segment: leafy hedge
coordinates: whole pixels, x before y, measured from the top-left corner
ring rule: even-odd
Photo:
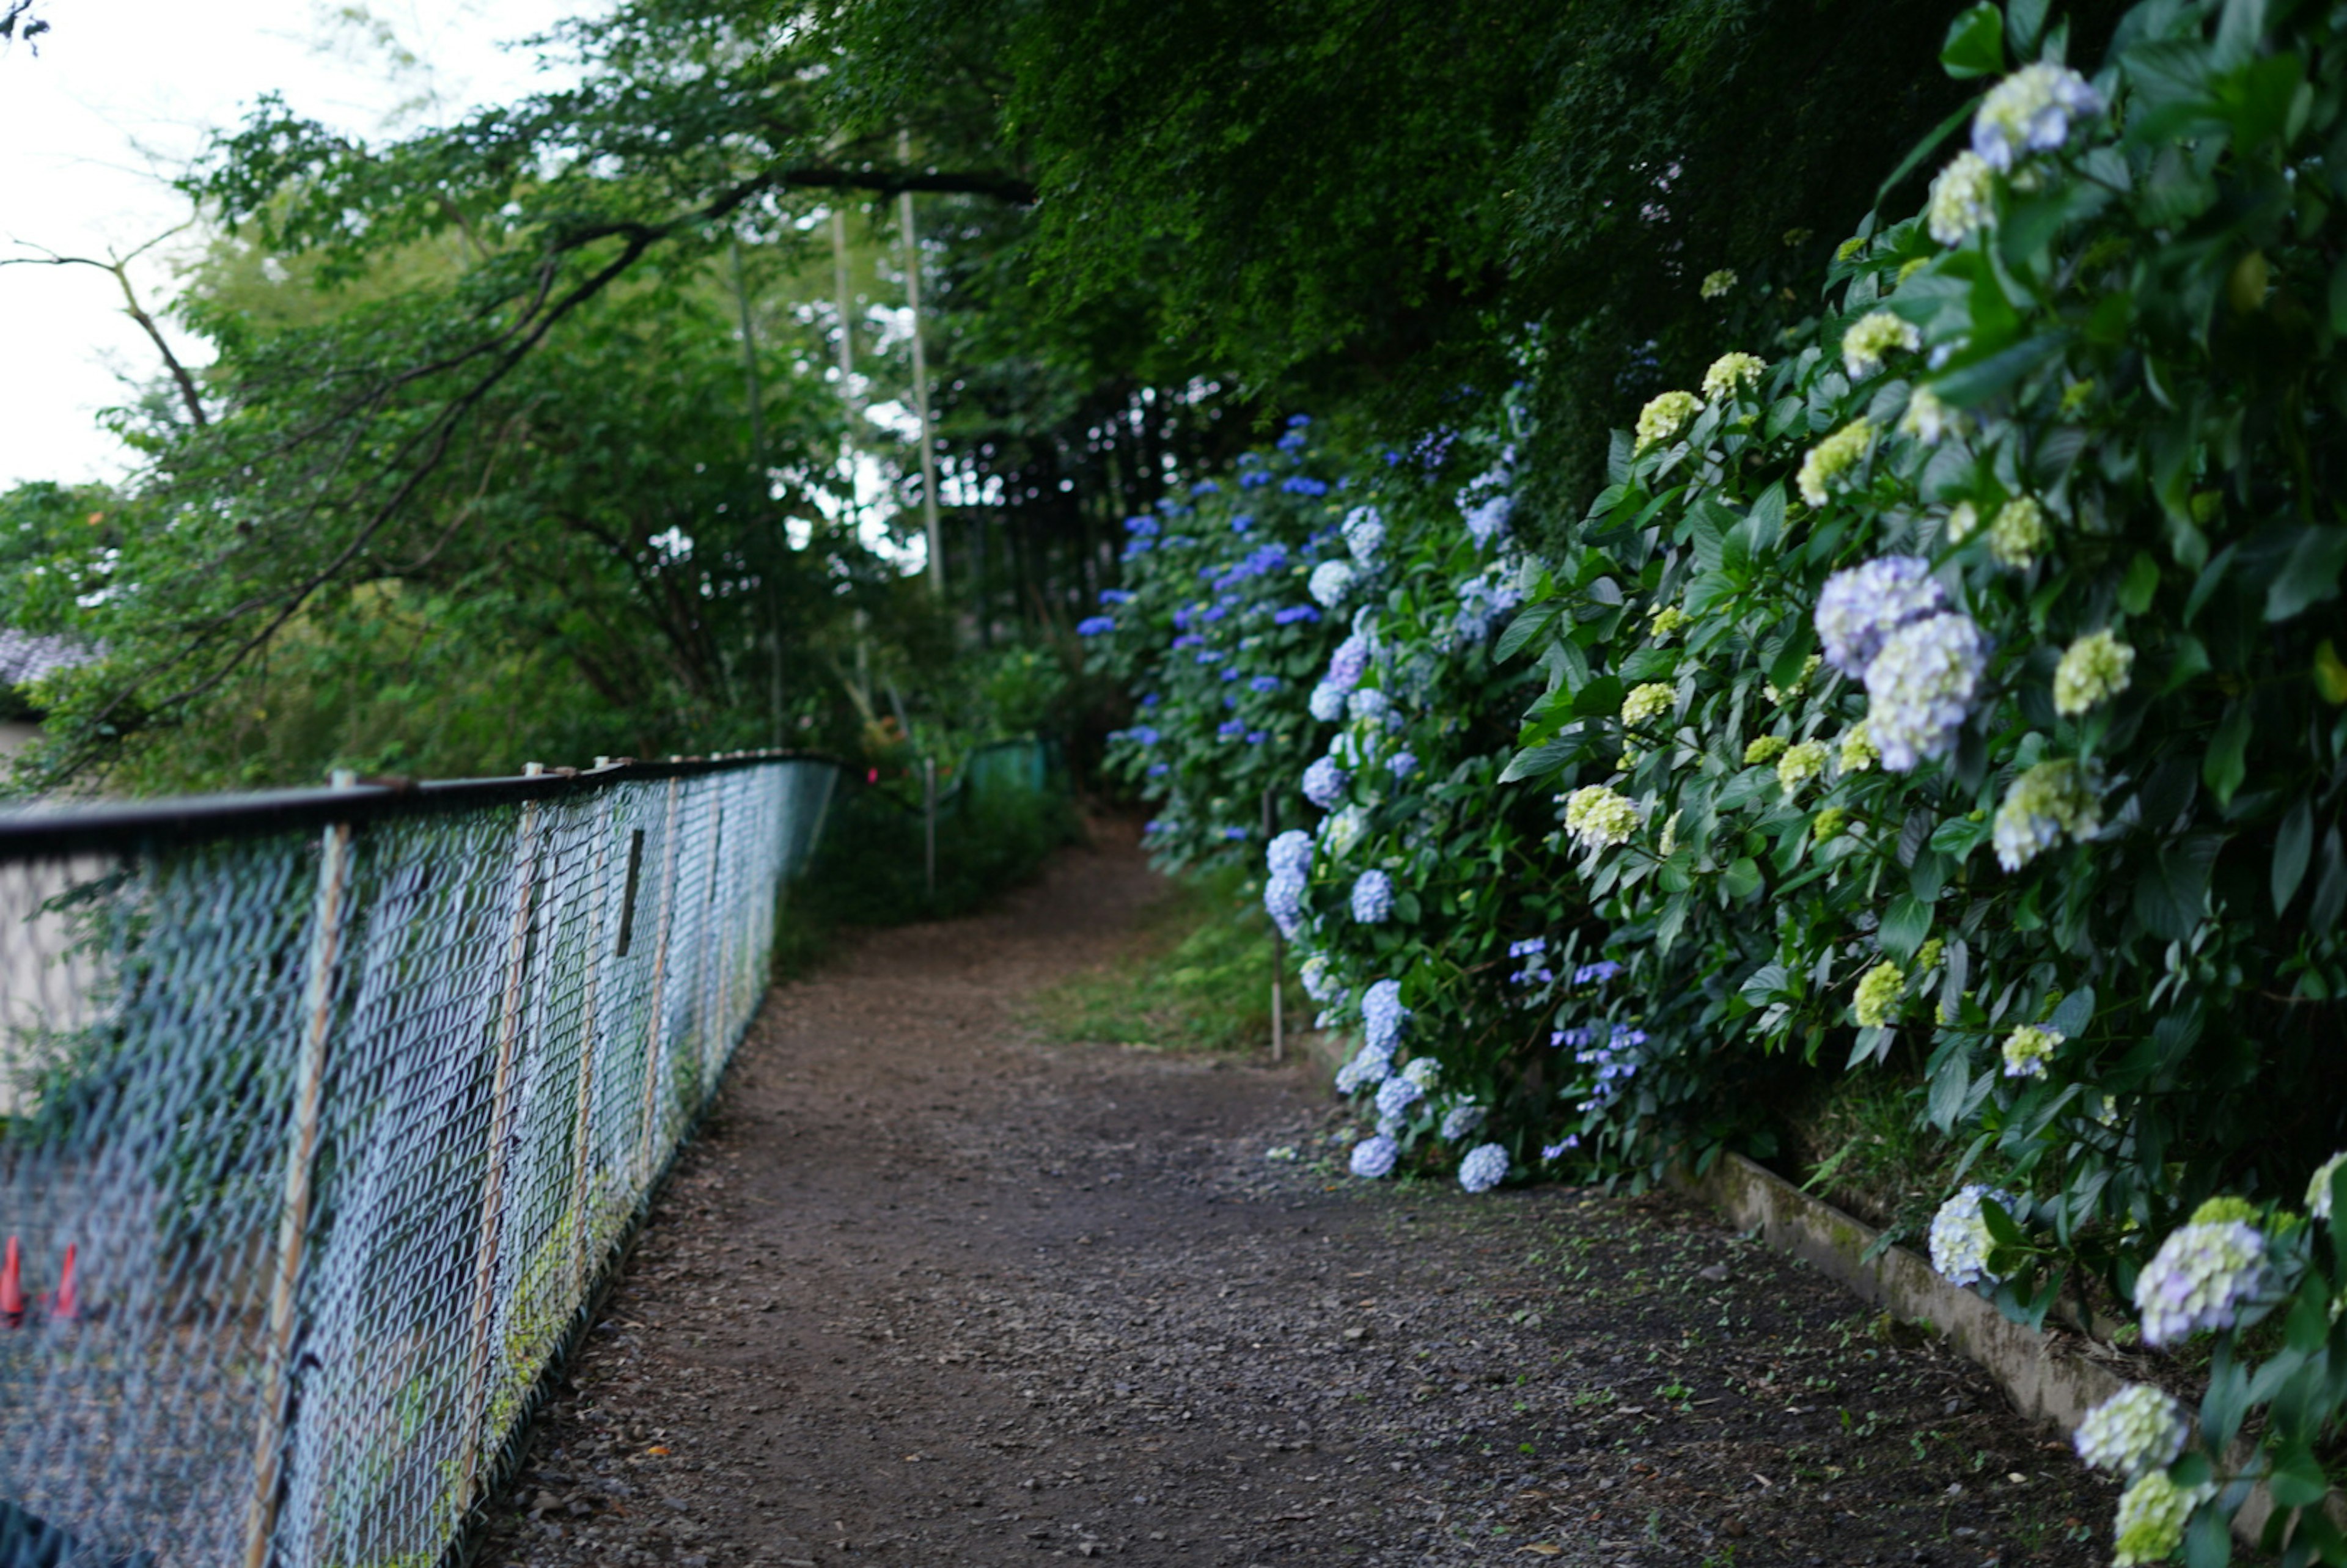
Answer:
[[[1837,255],[1819,315],[1770,345],[1727,345],[1700,387],[1658,396],[1614,444],[1604,493],[1535,559],[1506,544],[1508,415],[1350,468],[1277,565],[1235,583],[1203,531],[1142,554],[1115,640],[1158,706],[1127,754],[1176,784],[1159,842],[1177,856],[1206,850],[1205,822],[1244,837],[1245,793],[1282,771],[1326,815],[1269,845],[1266,905],[1308,950],[1307,983],[1364,1043],[1339,1082],[1366,1101],[1356,1171],[1455,1168],[1471,1190],[1528,1168],[1622,1175],[1706,1158],[1750,1124],[1749,1080],[1787,1059],[1872,1066],[1901,1042],[1925,1061],[1922,1116],[1993,1160],[2004,1186],[1963,1185],[1932,1226],[1933,1263],[2029,1322],[2090,1284],[2135,1307],[2147,1345],[2213,1335],[2209,1388],[2196,1426],[2147,1389],[2088,1423],[2080,1451],[2128,1475],[2118,1561],[2222,1560],[2227,1522],[2257,1480],[2272,1487],[2285,1561],[2347,1561],[2347,1540],[2315,1509],[2347,1392],[2347,1202],[2332,1202],[2347,1122],[2343,1044],[2347,672],[2337,646],[2347,453],[2347,268],[2332,210],[2347,194],[2339,14],[2307,7],[2152,0],[2131,11],[2093,77],[2073,70],[2040,3],[1961,15],[1942,57],[1952,75],[1995,79],[1946,135],[1926,210],[1896,223],[1870,219]],[[1276,672],[1231,742],[1209,739],[1221,673]],[[1305,636],[1261,613],[1303,589],[1327,615]],[[1313,655],[1328,659],[1308,704],[1297,676]]]

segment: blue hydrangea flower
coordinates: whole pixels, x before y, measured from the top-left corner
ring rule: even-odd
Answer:
[[[1287,493],[1314,497],[1327,494],[1329,487],[1327,482],[1302,475],[1292,476],[1281,483],[1281,489]]]
[[[1212,479],[1203,479],[1191,486],[1190,492],[1193,497],[1219,493],[1221,487],[1218,482]]]
[[[1266,853],[1266,863],[1269,873],[1275,876],[1286,876],[1301,878],[1308,876],[1314,853],[1312,835],[1299,829],[1282,833],[1271,841]]]
[[[1403,1026],[1409,1016],[1409,1010],[1401,1004],[1399,981],[1386,978],[1374,983],[1364,992],[1361,1005],[1365,1030],[1365,1048],[1389,1056],[1398,1046]]]
[[[1396,752],[1389,760],[1386,766],[1396,780],[1405,779],[1414,774],[1419,766],[1419,761],[1413,753],[1407,750]]]
[[[1334,722],[1341,718],[1345,712],[1346,692],[1325,679],[1316,686],[1307,701],[1308,711],[1315,720],[1325,723]]]
[[[1320,610],[1315,605],[1286,606],[1274,612],[1273,618],[1275,624],[1284,626],[1301,621],[1317,621],[1322,618]]]
[[[1289,415],[1286,422],[1286,428],[1290,430],[1299,430],[1307,428],[1313,423],[1313,417],[1307,414],[1298,413]]]
[[[1255,520],[1252,513],[1242,513],[1235,516],[1230,519],[1230,527],[1234,533],[1244,534],[1251,531]]]
[[[2074,121],[2101,113],[2105,101],[2086,78],[2074,70],[2047,62],[2029,64],[2000,82],[1983,97],[1972,126],[1972,150],[1998,172],[2010,172],[2020,156],[2061,149],[2068,138]]]
[[[1342,528],[1348,553],[1362,570],[1373,569],[1387,538],[1386,524],[1375,507],[1364,506],[1355,508],[1345,518]]]
[[[1821,589],[1814,618],[1826,663],[1847,676],[1862,676],[1893,630],[1942,608],[1945,596],[1925,560],[1912,556],[1890,556],[1832,575]]]
[[[1131,601],[1134,596],[1132,591],[1117,589],[1108,589],[1101,591],[1098,598],[1100,603],[1111,606],[1119,606]]]
[[[1350,774],[1330,757],[1323,756],[1307,766],[1303,776],[1302,790],[1308,801],[1324,810],[1333,810],[1343,800],[1350,784]]]
[[[1116,622],[1112,617],[1103,615],[1087,618],[1077,622],[1075,630],[1080,636],[1090,637],[1110,633],[1115,630]]]
[[[1913,622],[1893,632],[1866,670],[1869,735],[1886,770],[1910,772],[1922,760],[1939,760],[1949,753],[1979,692],[1987,661],[1986,640],[1971,617],[1952,610]]]
[[[1217,727],[1217,737],[1224,741],[1231,741],[1240,738],[1245,731],[1245,726],[1242,721],[1234,719],[1225,721]]]
[[[1537,956],[1545,952],[1547,946],[1546,938],[1541,936],[1518,940],[1511,944],[1507,951],[1510,958],[1522,958]]]
[[[1144,747],[1153,746],[1161,740],[1161,732],[1152,725],[1139,725],[1125,733],[1134,743]]]
[[[1239,477],[1240,486],[1244,489],[1256,488],[1269,484],[1273,477],[1267,471],[1258,468],[1242,472]]]
[[[1390,877],[1382,870],[1371,869],[1362,873],[1354,884],[1349,901],[1351,914],[1356,921],[1364,924],[1378,924],[1386,920],[1391,913],[1393,894]]]
[[[1151,538],[1160,535],[1163,527],[1156,518],[1146,516],[1134,516],[1124,520],[1124,528],[1128,534],[1136,538]]]
[[[1299,431],[1292,431],[1279,437],[1276,443],[1277,449],[1292,453],[1302,449],[1307,443],[1307,438]]]
[[[1378,1090],[1375,1102],[1381,1118],[1399,1118],[1423,1096],[1424,1091],[1406,1072],[1388,1078]]]
[[[1430,1093],[1438,1086],[1440,1071],[1440,1062],[1430,1057],[1419,1057],[1408,1063],[1402,1071],[1402,1075],[1420,1089]]]
[[[1929,1230],[1929,1251],[1933,1268],[1952,1284],[1964,1287],[1979,1284],[1994,1286],[2003,1277],[1990,1271],[1986,1260],[1994,1245],[1982,1213],[1983,1199],[1991,1199],[2010,1214],[2017,1204],[2011,1194],[1980,1184],[1971,1184],[1946,1201],[1936,1213]]]
[[[1543,1147],[1541,1157],[1545,1161],[1553,1161],[1559,1159],[1566,1153],[1578,1147],[1580,1143],[1580,1135],[1575,1133],[1568,1135],[1559,1143]]]
[[[1348,715],[1355,721],[1378,722],[1385,720],[1391,712],[1391,703],[1383,692],[1372,688],[1362,688],[1352,692],[1348,703]]]
[[[1315,567],[1307,580],[1307,590],[1314,600],[1323,607],[1332,609],[1340,604],[1352,589],[1358,574],[1350,563],[1340,560],[1327,560]]]
[[[1608,982],[1622,971],[1623,966],[1618,962],[1608,959],[1580,966],[1574,972],[1573,980],[1576,985]]]
[[[1300,978],[1304,989],[1312,999],[1325,1004],[1335,999],[1341,988],[1332,970],[1330,961],[1327,955],[1317,953],[1306,959],[1301,968]]]
[[[1479,1130],[1488,1118],[1486,1109],[1474,1103],[1462,1103],[1452,1108],[1447,1112],[1440,1127],[1440,1135],[1446,1141],[1459,1141]]]
[[[1488,548],[1494,538],[1505,531],[1512,515],[1513,498],[1504,494],[1490,497],[1466,511],[1464,523],[1478,547]]]
[[[1284,936],[1291,938],[1296,936],[1303,922],[1302,902],[1307,885],[1303,875],[1276,874],[1266,880],[1264,894],[1264,906],[1268,915]]]
[[[1249,679],[1248,683],[1251,690],[1258,693],[1267,694],[1280,689],[1282,682],[1279,677],[1267,674],[1259,674]]]
[[[1496,1186],[1508,1173],[1510,1161],[1506,1150],[1498,1143],[1485,1143],[1468,1153],[1461,1160],[1459,1172],[1460,1185],[1470,1194],[1481,1194]]]
[[[1350,1170],[1354,1175],[1368,1179],[1380,1178],[1390,1173],[1399,1158],[1399,1149],[1393,1138],[1381,1134],[1362,1141],[1355,1145],[1350,1159]]]
[[[1153,778],[1160,777],[1170,772],[1170,764],[1162,762],[1149,764],[1145,771],[1146,776]]]
[[[1341,1068],[1336,1077],[1336,1087],[1339,1092],[1349,1094],[1365,1086],[1381,1083],[1392,1074],[1389,1059],[1364,1047]]]
[[[1366,672],[1372,651],[1370,641],[1359,631],[1348,635],[1332,652],[1326,681],[1341,692],[1349,693]]]

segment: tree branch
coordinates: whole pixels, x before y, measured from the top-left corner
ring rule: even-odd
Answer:
[[[28,241],[17,241],[18,246],[41,252],[39,256],[0,259],[0,265],[89,266],[113,275],[124,298],[126,313],[142,330],[161,357],[177,387],[193,425],[200,429],[210,424],[194,378],[172,350],[154,318],[142,307],[128,272],[128,265],[148,251],[184,231],[189,225],[183,223],[144,243],[126,256],[115,256],[105,261],[87,257],[64,255]]]

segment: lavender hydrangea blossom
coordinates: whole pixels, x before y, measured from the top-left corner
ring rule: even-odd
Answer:
[[[2137,1384],[2127,1388],[2090,1410],[2074,1434],[2074,1445],[2081,1460],[2090,1467],[2131,1480],[2150,1471],[2165,1469],[2181,1455],[2189,1440],[2191,1422],[2182,1405],[2167,1392],[2150,1385]]]
[[[1288,876],[1301,879],[1308,876],[1314,853],[1312,835],[1299,828],[1280,834],[1272,840],[1266,853],[1267,870],[1275,877]]]
[[[1327,680],[1315,686],[1307,701],[1307,709],[1314,720],[1324,723],[1334,723],[1343,716],[1346,704],[1346,692]]]
[[[1305,878],[1299,876],[1275,875],[1266,881],[1263,897],[1266,911],[1284,937],[1293,939],[1303,926],[1303,899],[1307,886]]]
[[[1861,677],[1896,630],[1942,608],[1945,593],[1932,577],[1929,562],[1912,556],[1889,556],[1833,574],[1821,589],[1814,617],[1826,662],[1847,676]]]
[[[2144,1343],[2158,1348],[2175,1344],[2199,1331],[2231,1327],[2243,1309],[2270,1287],[2270,1273],[2266,1237],[2256,1227],[2212,1204],[2197,1213],[2194,1221],[2171,1233],[2136,1280],[2135,1294]]]
[[[1398,1161],[1400,1149],[1393,1138],[1381,1134],[1362,1141],[1354,1146],[1349,1163],[1352,1174],[1367,1179],[1378,1179],[1389,1173]]]
[[[2002,1277],[1989,1269],[1986,1260],[1994,1245],[1981,1210],[1983,1199],[1993,1200],[2008,1212],[2016,1204],[2011,1194],[1981,1184],[1970,1184],[1942,1204],[1929,1229],[1929,1252],[1933,1268],[1952,1284],[1964,1287],[1977,1284],[1996,1285]]]
[[[1506,1149],[1498,1143],[1487,1143],[1469,1152],[1460,1162],[1459,1175],[1460,1186],[1470,1194],[1480,1194],[1489,1191],[1506,1177],[1510,1163]]]
[[[1387,538],[1387,530],[1383,518],[1376,507],[1369,506],[1355,507],[1343,520],[1342,529],[1348,552],[1360,569],[1366,570],[1374,569],[1378,556]]]
[[[1362,873],[1356,880],[1349,897],[1350,912],[1356,921],[1364,924],[1378,924],[1386,920],[1391,913],[1393,896],[1391,879],[1386,872],[1374,868]]]
[[[1401,1004],[1399,981],[1387,978],[1373,983],[1364,994],[1361,1006],[1365,1028],[1365,1047],[1389,1056],[1398,1045],[1402,1029],[1409,1016],[1409,1010]]]
[[[1351,775],[1331,757],[1323,756],[1307,766],[1302,778],[1302,790],[1308,801],[1324,810],[1334,810],[1343,799],[1351,783]]]
[[[1376,1097],[1376,1106],[1382,1118],[1399,1118],[1425,1094],[1423,1089],[1405,1072],[1389,1078],[1380,1085]]]
[[[1986,666],[1987,642],[1978,625],[1967,615],[1951,610],[1911,623],[1892,633],[1866,670],[1865,681],[1870,698],[1869,733],[1886,770],[1910,772],[1923,760],[1939,760],[1949,753],[1980,690]]]
[[[1440,1134],[1442,1139],[1454,1142],[1462,1139],[1479,1130],[1487,1119],[1486,1108],[1473,1103],[1463,1103],[1452,1107],[1445,1115],[1440,1126]]]

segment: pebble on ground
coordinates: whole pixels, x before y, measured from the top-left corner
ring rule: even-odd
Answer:
[[[510,1568],[875,1563],[999,1565],[1066,1556],[1234,1568],[1270,1563],[1731,1565],[2093,1563],[2104,1560],[2114,1491],[2081,1469],[2056,1434],[2020,1420],[1977,1368],[1678,1200],[1548,1186],[1472,1198],[1443,1184],[1362,1184],[1336,1173],[1336,1110],[1308,1069],[1108,1046],[1048,1047],[1022,1020],[1025,998],[1119,951],[1163,888],[1129,841],[1104,830],[988,916],[862,937],[811,979],[777,989],[743,1047],[712,1125],[685,1156],[490,1521],[480,1561]]]

